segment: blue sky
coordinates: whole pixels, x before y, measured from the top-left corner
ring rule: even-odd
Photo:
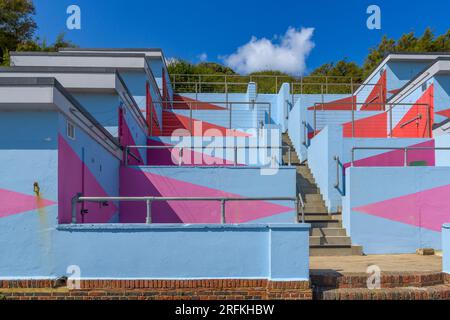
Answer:
[[[414,31],[421,34],[428,25],[437,33],[442,33],[450,28],[448,16],[450,9],[450,1],[446,0],[392,0],[388,1],[344,0],[308,0],[284,1],[264,0],[190,1],[173,0],[169,1],[135,0],[34,0],[37,12],[36,19],[39,26],[38,36],[52,42],[58,33],[65,32],[68,39],[83,47],[161,47],[167,57],[181,58],[198,63],[202,54],[206,54],[208,61],[233,63],[228,57],[250,41],[253,35],[258,42],[261,38],[267,38],[276,47],[282,38],[290,26],[300,32],[300,28],[313,28],[308,43],[314,45],[306,59],[306,66],[301,69],[306,72],[324,63],[346,58],[361,64],[369,49],[378,43],[383,35],[395,38],[406,32]],[[81,6],[82,30],[66,30],[66,8],[72,4]],[[381,9],[381,30],[369,30],[366,26],[367,15],[366,10],[370,4],[377,4]],[[239,65],[239,57],[234,57],[238,60],[234,65]]]

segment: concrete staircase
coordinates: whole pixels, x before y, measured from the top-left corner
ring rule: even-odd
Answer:
[[[311,224],[310,239],[310,256],[317,256],[357,255],[362,255],[362,247],[358,246],[352,245],[351,238],[347,236],[346,230],[342,227],[341,214],[329,214],[326,206],[319,189],[309,168],[306,162],[301,164],[297,155],[294,150],[291,156],[291,164],[297,166],[297,191],[302,195],[305,205],[304,210],[305,222]],[[293,150],[292,143],[288,135],[284,133],[283,138],[283,145],[290,146]],[[286,164],[287,162],[288,152],[286,150],[283,159]],[[301,212],[299,212],[299,221],[302,220]]]

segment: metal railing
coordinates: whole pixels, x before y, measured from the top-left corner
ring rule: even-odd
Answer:
[[[300,204],[301,222],[304,223],[305,223],[305,205],[302,194],[300,193],[298,193],[298,199]],[[297,213],[298,211],[298,201],[297,203]]]
[[[177,101],[172,100],[170,101],[163,101],[151,102],[154,104],[168,106],[172,107],[165,110],[189,110],[189,131],[192,136],[193,124],[193,115],[195,111],[204,110],[199,107],[203,105],[213,105],[219,108],[223,106],[223,111],[228,111],[228,117],[227,121],[229,130],[233,128],[233,119],[239,115],[235,113],[243,110],[237,106],[246,106],[251,110],[244,110],[249,111],[260,110],[264,111],[264,120],[260,119],[257,119],[258,122],[263,122],[263,124],[270,124],[272,115],[272,103],[268,102],[261,102],[247,101],[243,102],[237,101]],[[153,108],[150,108],[150,119],[153,119]],[[153,136],[153,129],[150,125],[150,136]],[[177,105],[182,107],[178,108],[177,109]],[[198,121],[202,121],[200,118]],[[179,129],[177,127],[173,129]],[[252,128],[256,126],[251,126]]]
[[[238,167],[238,151],[243,149],[248,150],[257,149],[255,150],[265,149],[269,149],[288,150],[288,166],[291,166],[292,162],[292,150],[291,146],[265,146],[263,145],[253,146],[193,146],[134,146],[130,145],[125,147],[125,154],[133,155],[133,159],[137,158],[131,153],[130,149],[142,149],[153,150],[178,149],[178,166],[183,166],[183,158],[184,150],[196,151],[200,148],[202,153],[204,149],[211,150],[227,150],[231,149],[234,150],[234,156],[233,165]],[[128,167],[128,157],[125,157],[124,164]],[[226,158],[224,161],[228,161]]]
[[[395,103],[373,102],[369,103],[347,102],[332,102],[326,103],[320,102],[318,103],[314,103],[313,114],[313,124],[315,133],[321,129],[318,125],[318,115],[328,111],[336,111],[341,115],[346,112],[351,115],[350,121],[344,121],[347,122],[351,122],[352,137],[355,137],[355,122],[365,118],[357,119],[355,117],[355,112],[367,112],[371,111],[374,112],[387,113],[388,128],[389,132],[388,137],[393,137],[393,119],[395,115],[395,112],[399,111],[402,115],[406,114],[401,110],[397,110],[404,107],[417,109],[417,117],[408,120],[400,124],[400,127],[403,128],[411,123],[419,121],[425,118],[425,122],[424,137],[432,137],[432,127],[430,113],[430,105],[426,103]],[[337,105],[341,106],[349,105],[352,110],[331,110],[333,109],[325,110],[324,107],[327,106]],[[376,107],[372,109],[357,110],[359,105],[360,106]],[[325,121],[328,125],[331,123],[330,119],[326,117]],[[337,119],[338,123],[336,124],[342,124],[341,119]]]
[[[302,121],[303,130],[304,136],[303,135],[303,140],[302,144],[307,147],[309,143],[308,128],[307,122],[306,121]]]
[[[229,202],[256,201],[294,201],[296,213],[298,213],[298,208],[299,198],[295,197],[247,197],[243,198],[223,197],[156,197],[152,196],[144,197],[85,197],[78,194],[72,198],[71,207],[72,224],[77,224],[77,203],[92,202],[104,204],[111,202],[146,202],[146,217],[145,224],[152,224],[152,203],[155,202],[180,201],[205,201],[220,202],[221,206],[221,224],[226,224],[226,203]],[[304,213],[302,216],[302,221],[304,224]],[[85,210],[82,214],[86,214],[89,212]],[[295,221],[297,221],[296,217]]]
[[[186,88],[190,91],[183,91],[186,92],[195,92],[199,93],[217,91],[214,93],[219,93],[236,92],[230,89],[233,85],[238,86],[243,85],[247,86],[248,82],[255,82],[258,86],[258,93],[277,93],[283,83],[291,83],[292,93],[295,93],[295,87],[300,86],[299,94],[309,90],[304,90],[309,85],[324,85],[325,92],[329,92],[329,87],[341,84],[355,84],[361,79],[356,79],[352,77],[344,76],[304,76],[300,77],[275,75],[234,75],[212,74],[170,74],[173,90],[181,93],[180,89]],[[209,86],[215,90],[204,90]],[[246,89],[238,92],[245,92]]]
[[[334,156],[334,158],[333,158],[336,163],[336,182],[334,186],[335,188],[339,188],[340,184],[340,160],[339,156]]]
[[[408,161],[408,151],[414,151],[427,150],[440,151],[438,150],[446,151],[450,151],[450,147],[353,147],[351,151],[351,166],[354,166],[355,160],[355,151],[358,150],[403,150],[404,154],[403,161],[403,166],[405,167],[409,166]]]

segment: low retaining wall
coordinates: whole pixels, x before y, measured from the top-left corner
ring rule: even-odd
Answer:
[[[103,224],[101,225],[59,225],[47,235],[49,244],[42,242],[36,243],[28,242],[31,237],[19,234],[0,248],[0,255],[5,258],[0,263],[0,279],[12,280],[23,279],[53,279],[71,275],[75,272],[74,277],[86,280],[92,279],[113,280],[156,280],[241,279],[266,279],[274,281],[309,281],[309,224],[211,225],[149,225]],[[16,259],[14,253],[17,249],[18,242],[24,246],[28,245],[33,248],[33,252],[46,251],[46,256],[27,257],[27,259]]]
[[[292,280],[309,281],[309,225],[297,224],[286,225],[280,224],[268,225],[152,225],[148,226],[124,225],[92,225],[60,226],[54,242],[55,250],[60,253],[58,270],[65,271],[68,265],[75,264],[79,266],[81,271],[81,278],[86,279],[212,279],[220,278],[227,279],[251,279]]]
[[[343,224],[352,238],[353,243],[362,245],[366,254],[414,253],[418,248],[429,248],[440,249],[442,245],[441,233],[443,224],[450,221],[450,201],[447,196],[450,191],[450,167],[352,167],[347,170],[346,181],[346,195],[343,200]]]
[[[387,139],[379,138],[344,138],[342,126],[336,125],[328,125],[320,133],[311,140],[311,144],[308,149],[308,163],[323,196],[327,206],[331,212],[339,211],[342,206],[342,197],[347,193],[347,187],[344,183],[346,169],[351,165],[352,157],[352,148],[357,147],[389,148],[420,147],[434,148],[435,144],[433,139],[423,138],[391,138]],[[355,158],[354,166],[373,167],[400,167],[404,166],[405,157],[403,150],[398,150],[378,149],[376,150],[355,150],[354,154]],[[435,166],[435,150],[410,150],[407,154],[406,160],[408,164],[416,162],[423,162],[428,166]],[[335,157],[339,157],[339,164],[336,163]]]
[[[70,290],[65,287],[53,288],[54,284],[50,281],[0,281],[0,298],[11,300],[170,300],[174,299],[179,300],[262,300],[270,299],[283,300],[312,300],[312,291],[308,281],[275,282],[263,279],[248,280],[230,279],[211,279],[207,280],[93,280],[80,282],[81,288],[77,290]]]
[[[120,196],[192,197],[229,197],[233,198],[252,197],[296,197],[296,167],[283,167],[272,169],[251,167],[157,167],[121,167],[120,172]],[[298,220],[294,201],[242,201],[227,203],[225,209],[227,223],[294,223]],[[190,201],[179,201],[177,202],[161,202],[152,204],[152,218],[154,223],[220,223],[221,215],[220,202]],[[144,223],[146,216],[146,206],[144,202],[120,202],[120,223]]]

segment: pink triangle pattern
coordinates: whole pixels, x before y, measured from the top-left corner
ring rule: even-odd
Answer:
[[[98,181],[87,165],[85,164],[61,135],[59,135],[58,166],[58,183],[59,213],[58,215],[59,223],[71,223],[71,200],[77,193],[81,192],[83,188],[82,183],[83,183],[82,176],[84,171],[84,190],[86,195],[97,197],[105,197],[109,196]],[[88,210],[88,214],[84,215],[84,221],[80,213],[81,206],[77,205],[77,222],[90,223],[105,223],[109,222],[118,208],[114,203],[110,203],[105,208],[97,203],[86,203],[84,208]]]
[[[450,197],[447,196],[450,194],[450,185],[446,185],[411,194],[358,207],[353,208],[352,210],[378,217],[430,230],[440,232],[443,224],[450,222]]]
[[[56,202],[34,196],[16,192],[9,190],[4,189],[0,189],[0,218],[8,217],[9,216],[43,208],[56,204]]]
[[[243,196],[240,195],[202,186],[156,174],[142,171],[131,168],[121,167],[121,196],[153,196],[176,197],[233,197],[238,198]],[[154,203],[152,207],[152,214],[153,222],[158,223],[219,223],[221,215],[219,202],[201,201],[192,202],[174,201],[170,201],[166,203]],[[226,203],[226,218],[228,223],[243,223],[287,212],[294,211],[294,209],[290,207],[263,201],[240,201]],[[121,222],[133,223],[137,223],[145,221],[145,204],[141,203],[129,203],[121,203]]]

